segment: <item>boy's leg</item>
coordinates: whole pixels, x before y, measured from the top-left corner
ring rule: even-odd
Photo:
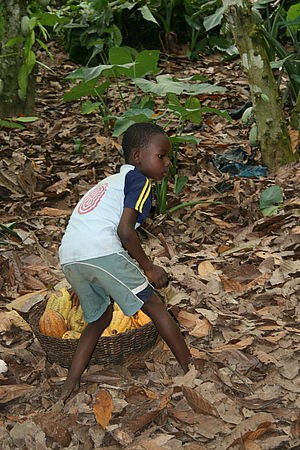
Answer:
[[[163,303],[157,295],[154,292],[141,309],[145,313],[151,318],[160,335],[168,345],[179,363],[186,373],[188,370],[188,366],[191,360],[191,356],[182,334],[179,329],[174,320],[165,307]]]
[[[97,321],[89,323],[84,330],[80,338],[65,382],[62,389],[60,400],[65,401],[71,394],[71,393],[79,388],[81,376],[89,361],[99,338],[103,332],[109,325],[112,318],[113,306],[109,305],[105,312]]]

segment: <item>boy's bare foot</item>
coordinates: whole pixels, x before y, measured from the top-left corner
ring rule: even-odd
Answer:
[[[63,385],[61,393],[59,400],[63,402],[64,402],[69,398],[72,393],[74,393],[78,391],[80,386],[80,381],[77,381],[71,380],[67,378]]]

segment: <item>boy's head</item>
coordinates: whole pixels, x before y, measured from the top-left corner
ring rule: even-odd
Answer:
[[[122,145],[124,154],[125,162],[135,166],[146,176],[158,180],[162,179],[168,173],[170,149],[170,142],[167,135],[164,130],[155,124],[149,123],[136,123],[128,128],[123,137]]]

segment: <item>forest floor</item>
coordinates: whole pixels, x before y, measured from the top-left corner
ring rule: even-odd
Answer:
[[[79,102],[63,103],[62,96],[69,84],[63,78],[77,66],[68,60],[67,55],[53,44],[54,60],[47,63],[54,71],[40,70],[37,86],[37,122],[27,125],[24,130],[5,130],[0,132],[0,224],[16,223],[14,228],[20,239],[3,232],[0,245],[0,355],[9,369],[0,374],[0,440],[2,449],[111,449],[128,448],[133,450],[180,449],[191,450],[214,449],[300,449],[300,379],[299,370],[300,348],[300,263],[300,165],[290,165],[267,177],[256,178],[230,177],[213,167],[213,157],[241,145],[250,157],[251,149],[248,144],[248,130],[242,127],[240,120],[229,121],[213,115],[204,115],[202,127],[186,129],[200,139],[200,145],[186,145],[179,152],[179,174],[188,176],[188,183],[179,197],[173,194],[171,180],[168,199],[169,205],[201,198],[205,203],[182,209],[171,215],[152,215],[140,235],[146,252],[172,275],[171,285],[160,293],[166,295],[169,308],[179,324],[194,357],[190,371],[185,376],[168,348],[159,340],[154,348],[143,355],[110,367],[92,364],[84,375],[79,392],[63,405],[57,401],[67,370],[57,363],[51,363],[27,324],[17,312],[27,310],[38,301],[44,301],[63,279],[58,260],[58,247],[72,209],[80,197],[101,178],[117,171],[122,163],[120,141],[104,130],[100,117],[96,114],[82,116]],[[181,57],[161,56],[160,67],[162,71],[180,77],[198,74],[207,76],[209,81],[228,88],[224,94],[199,96],[204,105],[230,110],[237,108],[249,99],[248,85],[237,60],[226,64],[219,55],[204,57],[195,63]],[[260,211],[259,200],[262,190],[274,185],[280,186],[285,198],[277,216],[265,218]],[[97,405],[110,422],[104,430],[95,419]],[[73,142],[80,137],[82,154],[76,153]],[[112,416],[106,403],[99,404],[103,398],[113,401]],[[260,164],[259,152],[252,150],[255,164]]]

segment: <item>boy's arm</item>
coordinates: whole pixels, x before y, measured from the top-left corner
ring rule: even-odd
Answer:
[[[152,263],[145,253],[141,245],[137,234],[135,228],[138,212],[134,209],[125,207],[123,211],[117,231],[119,237],[123,246],[128,252],[139,264],[143,269],[147,277],[157,288],[161,288],[167,284],[167,274],[164,269]]]

